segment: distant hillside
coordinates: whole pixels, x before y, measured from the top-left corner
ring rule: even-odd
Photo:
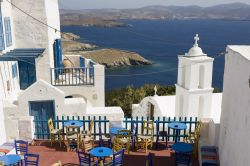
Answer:
[[[73,25],[96,26],[127,26],[116,20],[123,19],[215,19],[238,20],[250,20],[250,5],[242,3],[233,3],[231,4],[226,4],[213,6],[209,7],[191,6],[148,6],[143,8],[135,9],[100,9],[86,10],[88,9],[80,10],[60,10],[61,16],[61,21],[62,25]]]

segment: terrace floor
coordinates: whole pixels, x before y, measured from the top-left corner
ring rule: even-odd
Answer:
[[[31,144],[29,147],[29,153],[35,153],[40,155],[39,164],[39,166],[50,166],[54,163],[60,160],[61,161],[63,166],[78,166],[79,164],[77,153],[74,151],[70,152],[66,152],[66,148],[64,147],[59,147],[59,145],[56,145],[51,147],[49,142],[47,141],[35,141],[32,146]],[[153,165],[156,166],[173,166],[175,165],[174,156],[174,152],[170,148],[166,149],[166,147],[164,143],[160,144],[157,150],[154,145],[153,149],[148,151],[154,154],[153,159]],[[141,152],[139,150],[135,152],[130,152],[130,154],[125,153],[124,162],[124,166],[130,166],[134,165],[139,166],[145,166],[146,164],[146,155],[149,153]],[[193,158],[192,161],[192,165],[194,166],[198,166],[198,160],[197,160]]]

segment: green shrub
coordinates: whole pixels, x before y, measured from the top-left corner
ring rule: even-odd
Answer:
[[[154,91],[154,86],[158,87],[157,88],[157,95],[162,96],[171,95],[175,95],[175,86],[165,86],[157,84],[158,85],[152,84],[145,84],[145,85],[139,88],[135,88],[132,86],[128,86],[125,88],[114,89],[107,92],[106,93],[105,100],[106,106],[119,106],[123,109],[125,116],[130,117],[131,117],[132,109],[132,104],[136,104],[140,103],[142,99],[148,96],[153,96],[155,92]]]

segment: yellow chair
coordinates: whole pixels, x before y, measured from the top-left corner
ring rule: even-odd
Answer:
[[[87,132],[85,129],[85,132],[84,130],[82,134],[80,134],[80,142],[82,142],[82,140],[89,137],[90,138],[94,139],[92,136],[92,131],[94,126],[94,122],[92,119],[90,122],[89,129]]]
[[[194,143],[196,137],[197,138],[198,137],[199,139],[200,135],[200,131],[202,126],[202,122],[200,121],[199,121],[196,126],[194,132],[192,132],[188,133],[187,137],[184,138],[184,142],[189,143]]]
[[[144,150],[145,150],[146,153],[149,145],[151,149],[153,145],[153,141],[154,127],[154,122],[152,121],[144,121],[142,130],[142,134],[137,136],[136,147],[137,149],[140,148]]]
[[[129,130],[118,130],[118,135],[117,133],[116,138],[118,138],[121,145],[122,143],[122,148],[126,149],[129,155],[130,151],[131,141],[131,131]]]
[[[94,148],[94,141],[92,137],[87,137],[83,139],[82,139],[80,143],[82,148],[85,152],[87,152]]]
[[[57,136],[57,138],[60,144],[60,148],[61,147],[61,143],[63,139],[62,136],[63,138],[63,130],[61,129],[55,129],[53,123],[52,119],[51,117],[48,121],[48,125],[50,134],[50,142],[52,147],[52,145],[55,141]]]
[[[67,150],[69,153],[70,147],[73,143],[76,143],[76,148],[78,152],[79,146],[79,128],[74,126],[68,126],[70,127],[66,127],[66,137],[67,141],[66,142]]]
[[[113,146],[113,151],[116,152],[117,152],[123,149],[124,145],[124,144],[123,140],[122,142],[120,138],[116,137],[114,137]]]

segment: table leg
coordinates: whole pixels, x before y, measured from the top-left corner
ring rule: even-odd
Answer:
[[[175,143],[179,142],[178,141],[178,132],[179,132],[176,128],[175,132],[176,132],[175,136],[176,134],[175,138],[176,136],[175,140]]]

